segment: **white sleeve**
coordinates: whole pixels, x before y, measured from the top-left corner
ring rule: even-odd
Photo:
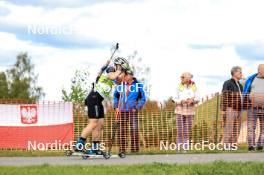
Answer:
[[[174,99],[174,100],[176,103],[180,103],[182,100],[180,96],[180,92],[178,87],[176,90],[176,95]]]

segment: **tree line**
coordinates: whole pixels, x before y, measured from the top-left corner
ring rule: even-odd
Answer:
[[[27,52],[23,52],[19,54],[18,54],[15,62],[11,67],[4,71],[0,72],[0,99],[10,99],[29,100],[33,101],[38,100],[45,96],[44,91],[43,93],[43,88],[39,86],[37,86],[38,74],[37,76],[34,72],[34,65],[31,60],[31,58],[28,54]]]

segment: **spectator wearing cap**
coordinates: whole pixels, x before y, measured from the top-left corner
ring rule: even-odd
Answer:
[[[146,101],[145,93],[143,84],[138,81],[133,75],[133,71],[131,70],[127,70],[126,73],[123,83],[117,87],[114,93],[114,108],[119,110],[120,114],[120,123],[119,127],[118,138],[120,146],[119,152],[122,153],[126,153],[126,147],[127,131],[129,130],[127,127],[128,122],[129,124],[130,129],[131,145],[131,152],[138,152],[139,150],[139,136],[138,117],[138,113],[140,109],[142,109]]]
[[[198,104],[199,100],[198,91],[196,84],[192,80],[193,76],[190,72],[186,72],[181,75],[181,82],[178,86],[176,90],[176,96],[173,100],[175,101],[176,105],[175,112],[176,116],[177,128],[177,141],[178,145],[183,144],[184,144],[184,149],[188,149],[189,148],[185,145],[189,145],[191,136],[191,134],[193,123],[195,112],[195,105]]]
[[[223,131],[224,129],[223,138],[223,143],[225,143],[225,149],[234,149],[232,148],[236,146],[233,144],[237,144],[241,126],[241,121],[242,101],[242,97],[243,87],[240,82],[242,78],[242,68],[238,66],[234,66],[231,70],[231,79],[228,80],[224,82],[222,90],[221,103],[221,108],[223,119]]]

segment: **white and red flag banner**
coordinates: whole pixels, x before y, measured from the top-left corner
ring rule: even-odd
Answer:
[[[34,104],[0,104],[0,148],[7,148],[28,149],[29,144],[38,144],[47,145],[48,143],[63,144],[70,143],[74,138],[73,110],[73,106],[72,103],[62,102],[55,103],[42,102],[44,103],[40,103]]]

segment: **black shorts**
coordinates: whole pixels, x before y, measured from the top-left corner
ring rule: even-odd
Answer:
[[[98,92],[92,91],[91,91],[87,97],[85,101],[86,106],[87,104],[88,110],[88,117],[91,119],[95,119],[104,118],[104,108],[102,102],[104,99]]]

